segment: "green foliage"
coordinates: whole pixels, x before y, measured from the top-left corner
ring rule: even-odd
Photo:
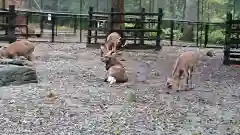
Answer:
[[[165,39],[170,39],[171,32],[171,28],[165,28],[167,29],[162,29],[162,37]],[[183,35],[180,30],[173,30],[174,40],[180,40],[181,39]]]
[[[127,27],[134,27],[136,25],[132,23],[124,23],[124,26]]]
[[[222,44],[224,44],[225,36],[223,32],[223,30],[216,30],[211,32],[210,31],[209,38],[209,43]]]

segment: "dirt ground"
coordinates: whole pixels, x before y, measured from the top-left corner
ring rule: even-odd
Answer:
[[[100,60],[99,49],[85,48],[84,44],[56,44],[36,43],[36,49],[35,54],[38,58],[35,62],[36,69],[39,77],[39,84],[29,84],[18,86],[13,86],[1,87],[0,100],[0,134],[5,135],[13,135],[17,134],[26,135],[87,135],[138,135],[207,135],[211,134],[218,135],[233,135],[240,134],[240,90],[239,77],[240,68],[235,66],[222,66],[222,50],[215,50],[216,56],[212,58],[204,58],[201,64],[193,75],[194,81],[194,90],[190,91],[170,94],[166,94],[165,84],[167,76],[171,73],[172,67],[176,58],[179,54],[179,48],[169,47],[164,47],[162,51],[158,52],[151,50],[123,50],[122,57],[127,61],[123,61],[128,73],[129,78],[129,82],[122,84],[116,84],[111,86],[103,81],[105,74],[104,64]]]

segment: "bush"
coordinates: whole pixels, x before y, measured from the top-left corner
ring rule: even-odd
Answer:
[[[60,30],[68,30],[72,28],[65,26],[64,26],[57,26],[57,29]]]
[[[223,32],[225,31],[222,30],[216,30],[209,33],[209,36],[208,40],[209,38],[209,43],[220,44],[224,44],[225,38],[225,36]]]
[[[219,30],[220,29],[216,30],[210,31],[208,33],[208,45],[209,43],[216,44],[224,44],[225,38],[225,34],[224,36],[223,30]],[[202,31],[202,35],[201,42],[204,43],[205,39],[205,31]],[[194,31],[194,41],[196,42],[197,33],[198,32]],[[200,38],[201,32],[201,31],[199,31],[198,35]]]
[[[171,29],[172,28],[165,28],[167,29],[162,29],[162,38],[166,39],[170,39]],[[174,38],[174,40],[180,40],[183,36],[183,32],[182,34],[180,30],[173,30]]]
[[[134,27],[136,25],[132,23],[124,23],[124,26],[127,27]]]
[[[199,43],[200,41],[200,36],[201,38],[201,43],[204,43],[205,39],[205,31],[199,31],[198,34],[199,39],[198,37]],[[194,37],[193,38],[195,43],[197,39],[197,31],[195,29],[194,33]],[[201,36],[201,34],[202,34],[202,35]]]

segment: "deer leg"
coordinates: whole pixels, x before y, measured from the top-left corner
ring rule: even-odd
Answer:
[[[176,92],[179,92],[180,91],[182,86],[181,85],[181,80],[182,79],[178,78],[177,83],[177,88]]]
[[[192,83],[192,75],[193,69],[192,67],[189,71],[189,76],[190,88],[192,89],[193,88]]]
[[[185,71],[184,74],[184,90],[186,91],[188,89],[189,85],[189,71]]]
[[[28,54],[30,55],[26,55],[25,58],[30,61],[33,61],[35,57],[34,58],[33,54]]]

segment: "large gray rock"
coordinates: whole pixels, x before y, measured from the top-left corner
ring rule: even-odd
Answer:
[[[1,86],[14,85],[18,85],[30,83],[38,83],[37,79],[37,75],[35,70],[32,66],[33,64],[29,61],[25,60],[7,59],[0,59],[0,88]]]

